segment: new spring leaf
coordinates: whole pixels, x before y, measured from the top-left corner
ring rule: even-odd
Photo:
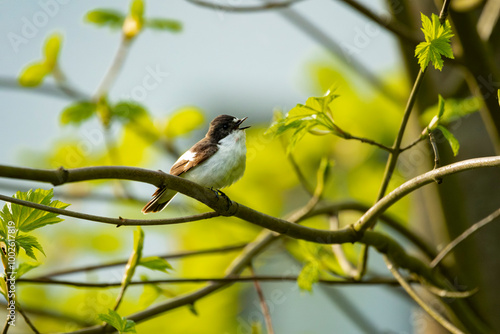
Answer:
[[[453,53],[450,42],[451,37],[454,36],[449,21],[446,21],[442,26],[439,21],[439,17],[435,14],[432,14],[432,20],[423,14],[421,14],[422,24],[421,30],[423,31],[425,37],[425,41],[418,44],[415,50],[415,56],[417,57],[422,70],[426,70],[425,69],[431,61],[436,69],[442,70],[443,64],[442,56],[454,59]]]
[[[120,334],[125,333],[136,333],[135,325],[135,321],[125,319],[125,318],[120,316],[116,311],[109,309],[107,314],[99,314],[99,318],[103,321],[115,328]]]

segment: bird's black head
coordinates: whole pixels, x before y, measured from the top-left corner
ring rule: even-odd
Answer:
[[[233,116],[227,115],[218,115],[210,124],[210,128],[206,136],[217,142],[224,138],[230,134],[234,131],[238,131],[243,130],[249,128],[249,126],[243,127],[239,127],[247,117],[240,119]]]

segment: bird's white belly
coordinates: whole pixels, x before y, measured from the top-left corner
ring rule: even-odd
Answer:
[[[218,145],[218,150],[215,154],[200,165],[187,172],[184,177],[206,187],[212,187],[216,189],[220,189],[229,186],[241,178],[244,174],[246,162],[246,147],[245,140],[246,136],[244,131],[236,131],[220,141]]]

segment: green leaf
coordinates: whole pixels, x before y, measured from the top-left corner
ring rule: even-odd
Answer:
[[[48,68],[45,62],[37,62],[27,66],[21,73],[18,79],[20,84],[25,87],[35,87],[41,84],[46,75],[50,73],[50,68]]]
[[[108,314],[99,314],[99,319],[100,319],[113,327],[120,333],[136,333],[135,322],[131,320],[127,320],[126,318],[122,317],[114,310],[108,309]]]
[[[36,249],[42,253],[44,256],[45,254],[42,247],[34,236],[25,234],[21,234],[16,237],[15,241],[16,245],[16,253],[18,254],[21,248],[25,250],[26,255],[35,260],[37,260],[36,255],[35,257],[34,249]]]
[[[306,263],[302,269],[297,279],[297,282],[300,289],[312,292],[312,284],[319,282],[319,276],[320,272],[319,263],[316,261],[311,261]]]
[[[463,117],[476,112],[480,109],[482,103],[480,99],[476,97],[470,97],[472,98],[458,99],[454,99],[450,98],[446,99],[444,106],[443,114],[439,118],[439,124],[447,124],[456,120]],[[420,116],[421,124],[429,124],[432,118],[437,115],[439,116],[441,109],[440,103],[426,109],[424,113]]]
[[[142,20],[144,15],[144,5],[143,0],[133,0],[131,4],[130,10],[130,14],[138,19]]]
[[[16,271],[17,273],[17,278],[21,277],[22,276],[33,269],[38,267],[41,264],[39,263],[32,263],[22,262],[18,267]]]
[[[4,230],[9,221],[13,221],[18,229],[23,232],[29,232],[33,230],[49,224],[54,224],[63,221],[63,219],[58,217],[58,214],[44,211],[16,204],[8,203],[5,205],[0,213],[0,217],[2,221],[2,226]],[[19,199],[52,207],[63,209],[70,205],[56,200],[52,200],[53,194],[53,190],[36,189],[38,190],[30,190],[27,192],[22,192],[18,191],[13,197]]]
[[[130,282],[135,272],[135,270],[142,256],[143,245],[144,239],[144,233],[140,226],[138,226],[136,231],[134,231],[134,248],[132,253],[125,268],[125,272],[122,281],[122,286],[127,286]]]
[[[182,29],[182,25],[179,21],[175,20],[159,18],[154,18],[150,19],[146,19],[145,26],[152,29],[161,30],[167,30],[173,32],[180,32]]]
[[[108,26],[112,28],[120,28],[123,24],[125,17],[123,14],[117,11],[109,9],[98,9],[87,12],[84,18],[85,21],[99,26]]]
[[[285,117],[275,114],[275,121],[266,132],[266,134],[271,134],[278,137],[288,131],[294,131],[287,149],[289,154],[295,145],[306,133],[310,133],[316,135],[332,134],[344,138],[348,138],[351,136],[335,124],[333,117],[333,112],[331,104],[338,96],[330,90],[322,97],[312,97],[308,98],[305,105],[299,104],[295,107],[291,109]]]
[[[263,334],[262,327],[262,326],[261,322],[257,321],[253,321],[251,325],[251,334]]]
[[[152,256],[150,257],[142,258],[139,263],[139,265],[143,266],[149,269],[154,270],[161,271],[167,273],[167,269],[168,270],[174,269],[172,267],[167,260],[164,259],[157,256]]]
[[[67,124],[79,125],[93,116],[96,112],[97,108],[96,104],[91,102],[85,101],[80,101],[72,104],[65,108],[62,112],[60,116],[60,121],[62,125],[69,125]]]
[[[117,117],[121,121],[127,123],[135,120],[145,115],[148,115],[148,111],[141,105],[137,103],[133,102],[120,102],[112,108],[112,115]]]
[[[443,26],[440,24],[438,15],[432,14],[432,22],[428,17],[421,13],[422,25],[421,31],[422,29],[426,41],[418,44],[415,50],[415,56],[417,57],[422,70],[426,70],[425,69],[431,61],[436,69],[442,70],[443,64],[442,56],[454,59],[453,53],[450,40],[453,35],[451,27],[448,19]]]
[[[445,110],[445,101],[441,95],[439,93],[438,98],[438,116],[439,120],[443,115]]]
[[[193,107],[183,107],[185,108],[178,109],[170,118],[165,128],[165,133],[166,137],[171,138],[175,138],[180,136],[184,136],[188,134],[194,130],[199,128],[205,123],[205,118],[203,114],[199,108]]]
[[[443,135],[447,140],[453,152],[454,156],[456,156],[457,155],[459,151],[460,145],[458,141],[454,135],[444,127],[440,125],[439,124],[437,128],[441,131]]]
[[[58,57],[60,50],[62,41],[62,37],[59,33],[55,33],[48,37],[45,43],[44,50],[44,55],[45,59],[44,61],[47,67],[51,72],[56,65]]]

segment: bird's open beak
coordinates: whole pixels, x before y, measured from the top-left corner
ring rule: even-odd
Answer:
[[[239,127],[248,117],[245,117],[241,119],[236,122],[237,127],[239,128],[236,129],[243,130],[249,128],[250,126],[243,127]]]

